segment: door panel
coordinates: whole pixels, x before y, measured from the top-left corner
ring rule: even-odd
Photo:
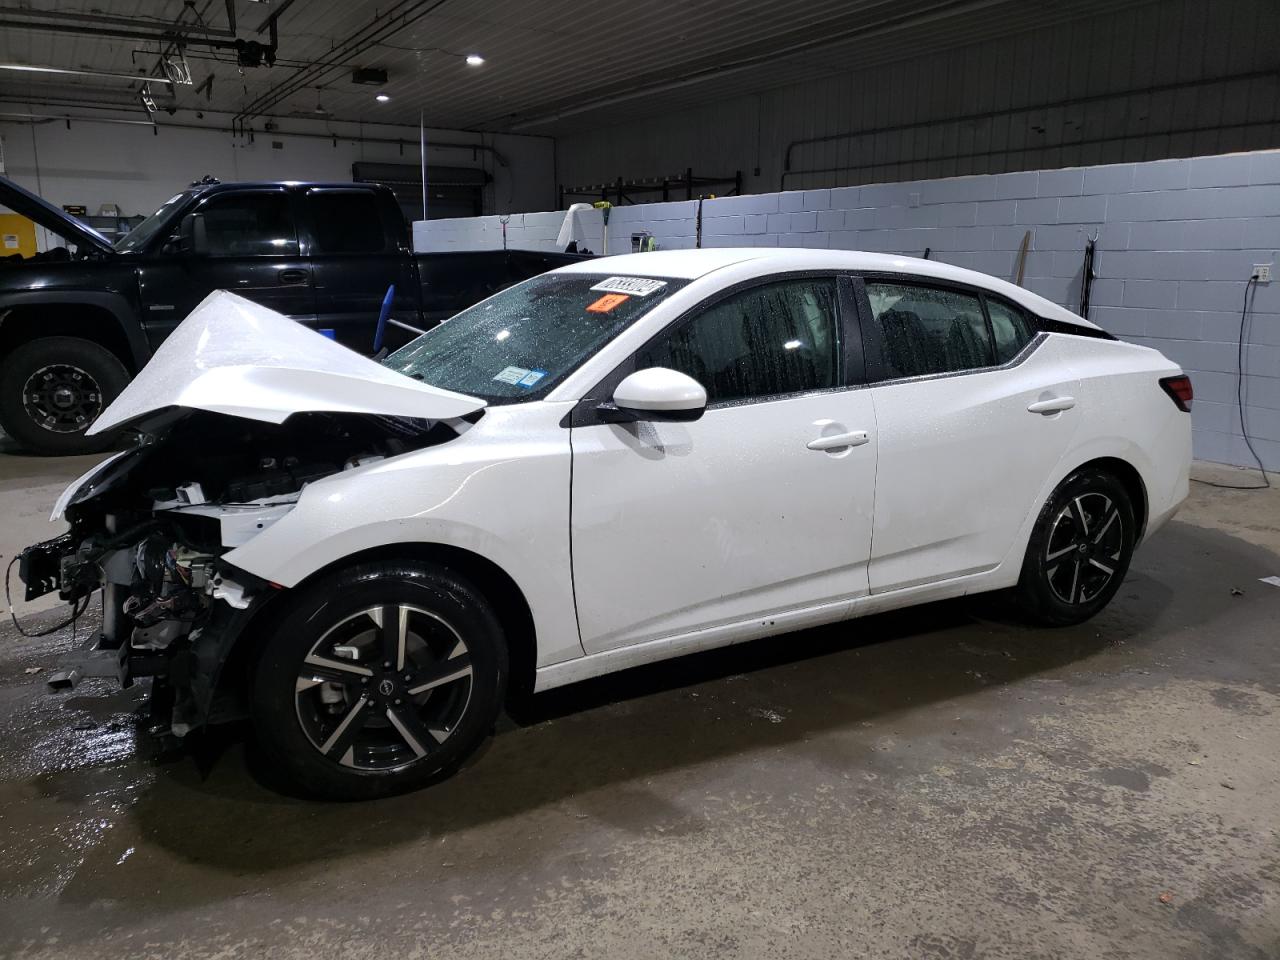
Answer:
[[[635,369],[662,367],[681,371],[705,386],[709,405],[701,419],[687,423],[598,424],[574,428],[573,531],[575,587],[583,645],[589,653],[830,603],[836,618],[850,599],[866,593],[876,453],[872,402],[866,390],[846,389],[846,343],[837,279],[827,274],[776,278],[724,293],[649,342],[633,357]]]
[[[1062,355],[1057,338],[1045,338],[1033,345],[1023,361],[1012,366],[952,376],[884,384],[872,387],[879,442],[879,458],[872,557],[868,576],[872,594],[995,568],[1005,556],[1043,484],[1071,444],[1080,420],[1067,401],[1079,396],[1080,383]]]
[[[212,291],[224,288],[295,319],[312,322],[315,312],[310,262],[301,255],[287,194],[282,190],[216,194],[195,208],[204,218],[209,247],[208,254],[199,256],[176,252],[153,255],[139,267],[139,288],[148,338],[153,349]]]
[[[870,393],[864,390],[838,390],[770,401],[718,407],[694,422],[599,425],[573,429],[572,543],[575,587],[582,643],[587,654],[824,603],[841,602],[866,594],[876,460],[875,427]],[[827,449],[809,447],[817,439],[850,433],[867,435]]]
[[[392,215],[370,190],[331,188],[312,188],[302,195],[303,220],[308,236],[310,261],[315,277],[317,324],[324,329],[333,329],[336,340],[360,352],[371,352],[380,307],[390,285],[397,287],[391,316],[417,325],[417,291],[410,251],[399,247],[395,238],[404,232],[402,226],[384,223],[383,216]]]

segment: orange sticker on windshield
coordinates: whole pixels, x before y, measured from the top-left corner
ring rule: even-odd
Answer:
[[[619,294],[605,294],[586,307],[587,312],[598,313],[609,313],[621,304],[629,299],[629,295]]]

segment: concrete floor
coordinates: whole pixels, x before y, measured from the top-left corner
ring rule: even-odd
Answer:
[[[1238,494],[1195,485],[1190,506],[1141,550],[1121,594],[1103,615],[1081,628],[1044,632],[1005,621],[988,603],[944,603],[671,662],[534,698],[460,776],[425,792],[369,805],[328,805],[287,799],[260,786],[234,738],[206,745],[197,756],[157,761],[131,716],[138,692],[94,698],[109,688],[92,680],[72,694],[46,694],[35,681],[72,642],[65,634],[42,640],[0,639],[0,957],[565,957],[1278,958],[1280,942],[1280,589],[1258,579],[1280,573],[1280,491]],[[0,477],[27,470],[52,489],[84,468],[57,460],[31,466],[0,455]],[[19,484],[0,479],[0,517],[35,509]],[[1239,483],[1250,475],[1215,471]]]

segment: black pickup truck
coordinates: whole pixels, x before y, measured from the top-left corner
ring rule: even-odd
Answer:
[[[424,329],[509,285],[580,258],[576,255],[517,250],[414,254],[407,223],[391,190],[377,184],[272,182],[222,183],[206,178],[176,195],[115,243],[17,184],[0,177],[0,203],[61,237],[67,244],[24,259],[21,255],[0,259],[0,428],[30,451],[54,454],[81,453],[106,448],[113,437],[84,437],[86,428],[144,364],[161,341],[214,289],[228,289],[313,327],[362,352],[371,352],[377,320],[388,286],[396,286],[390,318]]]

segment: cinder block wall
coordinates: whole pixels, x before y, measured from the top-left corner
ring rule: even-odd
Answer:
[[[855,249],[929,257],[1012,280],[1023,235],[1031,233],[1023,285],[1071,310],[1078,310],[1086,239],[1098,235],[1089,319],[1124,339],[1157,347],[1191,373],[1197,396],[1193,411],[1194,450],[1197,458],[1236,464],[1253,464],[1241,434],[1236,396],[1237,340],[1246,284],[1254,263],[1276,263],[1280,245],[1280,150],[1230,155],[720,198],[703,204],[703,246],[781,246]],[[1280,281],[1253,290],[1244,355],[1245,417],[1254,446],[1269,469],[1280,470]],[[632,232],[647,230],[664,249],[694,247],[696,200],[614,207],[608,224],[610,253],[629,252]],[[493,248],[503,245],[499,217],[414,224],[419,250]],[[553,249],[563,212],[514,215],[507,225],[509,247]],[[586,245],[601,253],[601,216],[595,211],[584,216]]]

